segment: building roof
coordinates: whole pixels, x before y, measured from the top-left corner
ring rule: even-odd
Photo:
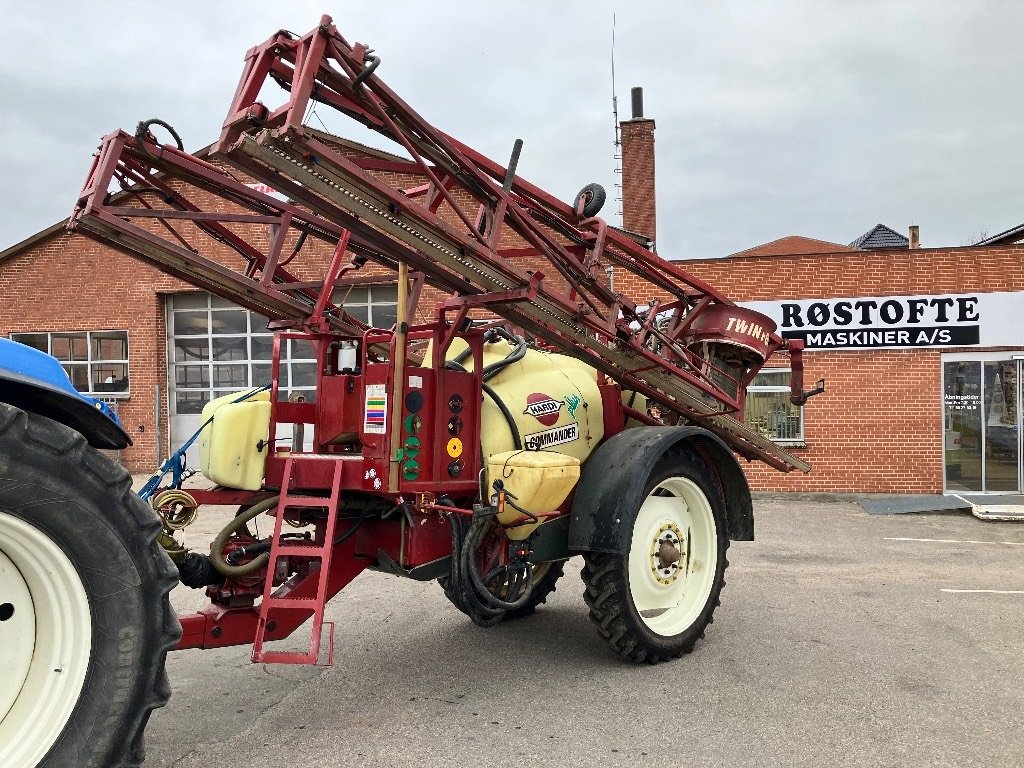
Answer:
[[[1024,224],[1020,224],[1005,231],[979,241],[973,245],[991,245],[1014,244],[1024,239]]]
[[[829,253],[851,251],[856,249],[841,244],[795,235],[791,235],[731,254],[728,258],[739,257],[796,255],[818,253]]]
[[[894,249],[909,248],[909,238],[880,223],[850,243],[850,247],[867,250],[880,249]]]

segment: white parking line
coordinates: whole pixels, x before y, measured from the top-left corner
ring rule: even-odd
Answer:
[[[925,538],[893,537],[884,537],[883,540],[892,541],[919,542],[962,544],[991,544],[1015,546],[1024,546],[1024,542],[1010,541],[976,540],[963,540],[947,539]]]
[[[1020,594],[1024,595],[1024,590],[1000,590],[978,589],[953,589],[943,588],[939,591],[947,593],[972,594],[982,593],[989,594],[1002,594],[1006,595],[1015,594]]]

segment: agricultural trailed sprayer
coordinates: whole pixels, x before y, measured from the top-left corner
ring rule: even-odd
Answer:
[[[334,630],[324,619],[324,605],[366,568],[439,585],[453,605],[481,627],[531,613],[552,592],[568,557],[582,554],[585,597],[592,620],[613,650],[632,662],[660,662],[692,650],[719,603],[729,541],[753,539],[752,501],[738,456],[787,471],[809,467],[742,423],[745,387],[772,353],[791,356],[793,402],[804,403],[799,345],[777,336],[772,320],[739,306],[598,217],[605,191],[589,184],[568,204],[517,177],[518,141],[506,166],[494,162],[426,122],[379,78],[380,60],[366,45],[347,43],[328,17],[303,38],[283,31],[251,50],[219,139],[202,157],[186,153],[171,126],[155,119],[103,138],[68,227],[273,320],[273,375],[268,385],[209,402],[199,437],[202,471],[214,488],[182,489],[183,453],[176,453],[139,498],[126,474],[95,450],[129,443],[116,421],[74,391],[56,361],[4,340],[0,416],[0,671],[0,766],[138,765],[147,714],[169,696],[163,670],[167,650],[251,644],[254,662],[330,663]],[[344,311],[344,289],[368,281],[360,271],[368,263],[396,274],[398,305],[394,328],[369,328]],[[353,151],[353,144],[303,125],[312,105],[325,106],[394,142],[401,157]],[[317,360],[314,397],[290,398],[279,374],[286,343],[309,343]],[[239,510],[206,551],[189,551],[176,534],[212,503]],[[167,594],[179,580],[211,597],[205,610],[175,619]],[[286,95],[276,107],[256,101],[272,79]],[[273,519],[272,533],[261,538],[251,524],[262,516]],[[608,273],[620,275],[634,297],[614,289]],[[169,130],[174,142],[161,145],[154,135]],[[284,642],[302,626],[300,647]]]

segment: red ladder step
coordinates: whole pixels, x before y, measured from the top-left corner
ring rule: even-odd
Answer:
[[[340,499],[343,465],[341,460],[322,457],[291,456],[286,459],[281,494],[278,504],[277,513],[253,650],[252,659],[254,663],[318,664],[324,625],[324,613],[336,518]],[[293,598],[274,595],[274,578],[277,562],[280,557],[302,557],[320,560],[315,597]],[[280,618],[281,614],[295,611],[313,614],[309,648],[307,652],[265,650],[267,628],[271,613]],[[281,537],[286,508],[327,508],[327,516],[322,544],[305,544],[283,543]],[[323,461],[330,460],[335,462],[330,497],[321,497],[293,494],[288,493],[294,462]],[[328,630],[328,646],[327,665],[333,664],[333,623],[326,622]]]

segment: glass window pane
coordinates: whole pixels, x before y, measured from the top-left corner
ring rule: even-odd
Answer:
[[[357,306],[346,305],[344,308],[347,313],[354,318],[364,323],[369,324],[369,307],[365,305]]]
[[[214,308],[235,308],[238,306],[230,301],[221,297],[212,294],[209,296],[210,300],[210,305]]]
[[[176,394],[176,414],[200,414],[203,408],[209,401],[209,394],[204,391],[183,391],[179,390]]]
[[[374,305],[371,307],[372,319],[372,325],[377,328],[390,328],[396,323],[397,315],[397,305]]]
[[[801,409],[790,402],[788,392],[763,392],[753,391],[748,393],[745,403],[745,422],[753,429],[763,436],[772,440],[791,441],[803,439]]]
[[[246,336],[230,337],[213,336],[212,341],[213,359],[216,361],[243,361],[248,359],[247,340]]]
[[[52,334],[51,338],[52,352],[53,356],[62,361],[84,362],[88,360],[88,342],[85,332],[76,334]]]
[[[177,312],[173,312],[173,333],[176,335],[203,335],[209,333],[208,313],[204,311],[193,311]]]
[[[946,483],[947,490],[982,491],[982,431],[981,362],[970,361],[966,362],[944,362],[944,448]]]
[[[313,346],[311,342],[306,340],[296,340],[294,339],[289,341],[290,352],[289,356],[291,360],[311,360],[315,359],[315,355]]]
[[[175,340],[174,358],[176,362],[191,362],[204,360],[208,360],[210,354],[208,337],[194,339],[179,339]]]
[[[755,377],[751,385],[755,387],[770,386],[780,386],[789,387],[791,374],[788,369],[773,370],[769,369],[760,371]]]
[[[128,360],[128,336],[126,331],[99,331],[91,334],[93,360]]]
[[[244,364],[238,365],[213,365],[213,377],[214,387],[227,388],[244,388],[248,386],[248,366]]]
[[[244,334],[248,332],[247,323],[247,312],[243,310],[228,310],[226,311],[217,311],[211,313],[211,324],[212,332],[216,334]]]
[[[89,387],[88,370],[88,365],[82,364],[70,365],[66,364],[63,366],[69,377],[73,386],[78,390],[84,392],[90,391]]]
[[[251,359],[256,360],[272,360],[273,336],[260,336],[258,335],[251,338]]]
[[[16,333],[11,335],[12,340],[16,341],[44,352],[49,353],[48,342],[49,344],[48,334],[44,333]]]
[[[175,382],[178,387],[189,388],[208,388],[210,385],[209,372],[209,367],[205,365],[175,365]]]
[[[190,293],[175,294],[172,298],[173,309],[177,310],[182,309],[206,309],[209,301],[209,294],[205,293],[196,292]]]
[[[266,332],[270,319],[254,312],[249,312],[250,330],[254,333]]]
[[[366,304],[369,300],[369,288],[366,286],[344,286],[336,289],[332,295],[332,301],[336,304],[342,303],[346,305],[351,304]]]
[[[292,388],[299,387],[315,387],[315,379],[316,367],[314,363],[308,363],[294,364],[290,365],[291,375],[290,385]]]
[[[271,364],[253,364],[252,366],[252,378],[250,382],[252,386],[263,386],[271,383]]]
[[[983,363],[984,386],[983,417],[985,421],[985,491],[1015,491],[1019,488],[1018,473],[1019,437],[1017,427],[1017,400],[1016,361],[998,361]]]
[[[387,286],[371,286],[370,291],[370,302],[374,304],[383,303],[397,303],[397,285]]]
[[[128,392],[128,365],[123,363],[102,363],[92,365],[93,392]]]

